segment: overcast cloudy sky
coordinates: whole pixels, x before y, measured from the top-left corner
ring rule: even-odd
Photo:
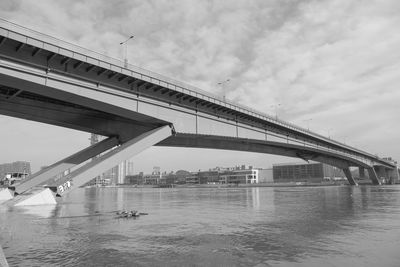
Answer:
[[[130,41],[128,56],[130,63],[183,81],[213,93],[221,95],[223,90],[216,84],[230,77],[230,82],[226,84],[227,98],[264,112],[277,115],[281,118],[380,156],[391,156],[400,160],[399,140],[400,126],[400,1],[394,0],[314,0],[267,0],[251,1],[247,0],[215,1],[184,0],[128,1],[102,1],[0,0],[0,17],[113,57],[122,58],[123,54],[119,43],[132,34],[136,37]],[[0,116],[1,163],[17,160],[27,160],[32,162],[34,169],[50,164],[88,145],[88,134]],[[265,155],[184,149],[152,148],[135,158],[135,171],[149,171],[154,164],[166,170],[185,168],[190,170],[203,169],[217,165],[227,166],[244,163],[264,167],[286,159]],[[10,151],[13,144],[17,149]]]

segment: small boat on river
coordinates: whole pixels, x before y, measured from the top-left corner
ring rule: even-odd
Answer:
[[[119,217],[116,218],[137,218],[142,215],[148,215],[148,213],[141,213],[135,210],[131,211],[119,211],[115,214]]]

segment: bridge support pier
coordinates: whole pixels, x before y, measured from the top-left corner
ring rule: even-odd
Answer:
[[[391,184],[395,184],[399,182],[400,176],[399,171],[397,167],[397,166],[393,169],[389,169],[388,171],[388,175],[389,183]]]
[[[136,155],[172,135],[173,130],[167,125],[152,130],[130,140],[122,144],[118,147],[95,159],[66,176],[62,179],[51,185],[49,187],[56,190],[58,195],[62,195],[74,188],[76,188],[86,183],[95,177],[117,165],[121,162]]]
[[[353,185],[358,186],[358,184],[354,179],[352,176],[351,172],[348,166],[347,168],[343,168],[343,171],[350,185]]]
[[[374,167],[371,167],[367,169],[369,176],[369,177],[374,185],[381,185],[380,179],[378,177]]]
[[[0,266],[3,267],[9,267],[9,266],[4,253],[2,248],[0,244]]]
[[[16,202],[15,206],[25,206],[46,205],[53,205],[57,204],[57,203],[54,191],[53,193],[49,188],[42,188],[39,190],[31,195],[20,195],[14,198],[13,201]]]
[[[359,168],[359,177],[360,179],[364,179],[365,177],[365,168],[361,166]]]
[[[146,149],[158,143],[168,137],[172,135],[172,129],[168,126],[163,126],[147,132],[122,144],[116,148],[93,160],[58,180],[53,181],[46,186],[56,193],[61,196],[83,185],[95,177],[117,165],[121,162],[136,155]],[[31,200],[24,201],[23,205],[29,205],[30,201]],[[35,195],[31,196],[35,198]]]
[[[385,169],[385,167],[381,166],[375,166],[373,167],[376,173],[378,178],[381,180],[382,178],[386,178],[387,177]]]
[[[47,182],[50,178],[54,177],[59,174],[64,172],[69,169],[93,157],[94,157],[107,150],[118,145],[118,139],[115,137],[111,137],[102,141],[80,151],[36,173],[31,176],[21,184],[15,187],[15,194],[21,194],[34,187],[42,184]]]
[[[7,188],[4,188],[0,190],[0,203],[4,202],[5,201],[9,200],[13,198],[13,194],[11,190]]]

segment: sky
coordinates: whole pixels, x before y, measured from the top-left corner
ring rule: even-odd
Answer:
[[[16,23],[115,58],[123,59],[124,53],[119,43],[134,35],[128,43],[128,60],[132,64],[190,84],[239,103],[280,118],[352,146],[383,157],[390,156],[400,161],[399,139],[400,130],[400,1],[394,0],[303,0],[232,0],[228,1],[206,0],[109,1],[105,0],[82,1],[58,0],[0,0],[0,17]],[[18,160],[30,161],[34,170],[59,160],[89,145],[89,134],[4,116],[0,116],[1,129],[0,134],[1,145],[0,162],[10,162]],[[238,164],[248,164],[257,167],[269,167],[274,163],[300,160],[261,154],[198,149],[158,148],[153,147],[133,158],[135,172],[143,171],[148,172],[156,165],[167,171],[182,169],[192,170],[205,169],[217,166],[234,166]],[[223,88],[217,84],[228,79]]]

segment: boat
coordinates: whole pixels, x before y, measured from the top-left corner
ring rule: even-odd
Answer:
[[[131,211],[119,211],[115,214],[119,217],[116,218],[132,218],[130,217],[136,218],[140,216],[141,215],[148,215],[148,213],[142,213],[135,210]]]

